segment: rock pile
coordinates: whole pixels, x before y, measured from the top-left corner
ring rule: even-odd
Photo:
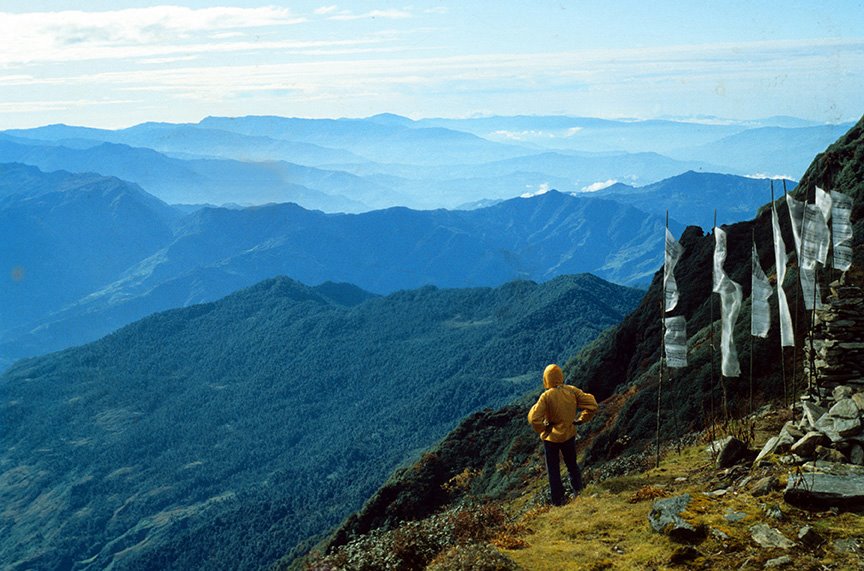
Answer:
[[[845,507],[864,504],[864,470],[854,468],[864,465],[864,289],[844,284],[842,279],[831,284],[831,295],[822,309],[815,312],[812,336],[804,341],[805,357],[812,366],[808,394],[800,404],[800,422],[788,421],[778,435],[769,439],[754,461],[755,466],[773,454],[784,464],[800,466],[797,471],[788,475],[785,498],[788,503],[823,507],[832,506]]]
[[[778,435],[769,439],[755,459],[754,464],[758,464],[770,454],[778,455],[783,463],[795,465],[799,465],[808,460],[819,460],[864,465],[864,392],[864,388],[857,390],[848,385],[839,385],[834,388],[829,399],[822,401],[802,401],[801,406],[801,418],[799,422],[791,421],[787,422]]]
[[[843,383],[859,390],[864,390],[864,290],[860,287],[844,284],[842,279],[830,284],[830,295],[822,309],[815,312],[812,336],[804,344],[805,358],[807,363],[813,362],[815,371],[811,383],[811,387],[818,388],[824,393]]]

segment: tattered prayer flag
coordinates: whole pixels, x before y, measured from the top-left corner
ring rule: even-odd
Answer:
[[[761,266],[755,242],[752,247],[751,314],[751,335],[763,338],[767,337],[770,327],[770,309],[768,301],[772,293],[772,288],[770,283]]]
[[[663,278],[665,303],[664,304],[665,312],[673,310],[677,305],[679,297],[677,285],[674,276],[674,269],[680,258],[683,252],[683,248],[673,236],[667,227],[666,229],[665,240],[664,273]]]
[[[808,269],[815,269],[817,263],[826,264],[830,241],[830,232],[821,208],[815,204],[807,204],[804,209],[803,226],[799,256],[799,266]]]
[[[791,315],[788,304],[783,285],[787,269],[788,258],[785,243],[783,239],[779,222],[779,217],[776,210],[776,206],[772,203],[772,223],[774,247],[776,271],[777,275],[777,291],[779,315],[781,343],[781,347],[794,346],[794,332]]]
[[[821,211],[826,224],[830,221],[832,214],[832,204],[833,198],[832,193],[829,193],[817,186],[815,188],[814,203]]]
[[[846,272],[851,266],[852,260],[852,245],[853,231],[850,219],[851,219],[852,200],[849,196],[832,190],[832,227],[833,249],[833,268]]]
[[[720,285],[726,276],[726,273],[723,267],[727,256],[727,243],[725,231],[720,228],[714,227],[715,247],[713,261],[712,284],[712,291],[716,293],[720,293]]]
[[[801,290],[805,308],[809,310],[822,308],[821,291],[818,282],[815,268],[799,267],[799,275],[801,286]]]
[[[795,245],[796,254],[800,256],[801,240],[801,231],[804,213],[804,203],[793,198],[790,194],[786,194],[786,198]]]
[[[664,320],[665,329],[664,342],[666,357],[666,363],[669,368],[682,368],[687,366],[687,346],[686,321],[683,316],[667,317]]]
[[[721,311],[722,315],[721,346],[722,374],[727,377],[740,377],[740,366],[733,334],[734,326],[740,311],[742,298],[742,287],[725,275],[720,285]]]
[[[740,376],[740,367],[734,341],[733,330],[740,310],[742,298],[742,287],[730,279],[723,268],[727,252],[725,230],[714,227],[715,244],[713,282],[714,284],[713,291],[720,294],[722,326],[721,333],[721,343],[722,375],[729,377],[735,377]]]

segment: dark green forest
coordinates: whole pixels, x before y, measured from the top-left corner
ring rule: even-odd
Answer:
[[[398,465],[411,461],[471,412],[506,403],[539,386],[542,368],[550,361],[563,361],[631,311],[643,293],[613,285],[589,275],[561,277],[547,283],[515,282],[496,288],[458,289],[422,288],[379,297],[342,283],[311,288],[285,278],[268,280],[217,302],[156,314],[89,345],[18,363],[0,379],[0,450],[0,558],[12,569],[186,569],[253,569],[302,551],[364,502]]]

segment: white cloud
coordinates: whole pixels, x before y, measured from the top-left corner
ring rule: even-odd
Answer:
[[[69,61],[79,57],[111,57],[111,49],[133,46],[155,46],[161,43],[198,40],[203,41],[223,38],[226,31],[299,24],[306,20],[285,9],[273,7],[251,8],[218,7],[198,9],[176,6],[156,6],[154,7],[95,12],[76,11],[16,13],[0,12],[0,64],[13,64],[40,61]]]
[[[78,99],[74,100],[56,100],[4,102],[0,102],[0,113],[4,114],[9,113],[29,113],[49,111],[56,111],[70,109],[77,109],[87,107],[101,107],[107,105],[123,105],[140,103],[140,100],[126,99],[100,99],[96,100],[88,99]]]
[[[599,181],[586,186],[581,189],[581,192],[590,193],[599,191],[618,183],[620,181],[613,179],[608,179],[605,181]]]
[[[763,173],[756,173],[752,174],[745,175],[746,178],[757,179],[762,179],[781,180],[783,179],[791,181],[797,182],[797,179],[791,176],[787,175],[782,175]]]
[[[538,196],[546,193],[551,190],[550,185],[545,182],[537,186],[537,190],[533,192],[527,192],[520,195],[520,198],[530,198]]]
[[[334,5],[330,5],[326,6],[322,6],[314,10],[315,15],[327,15],[338,11],[338,6]]]
[[[364,13],[356,14],[348,10],[343,10],[329,17],[332,20],[348,21],[366,19],[389,19],[394,20],[412,18],[412,13],[404,10],[390,9],[392,10],[374,10]]]
[[[529,141],[541,139],[550,140],[572,137],[584,129],[581,127],[572,127],[563,131],[533,130],[512,131],[510,130],[497,130],[489,133],[489,136],[494,139],[500,139],[516,141]]]
[[[506,139],[516,141],[523,141],[541,138],[552,138],[546,132],[538,130],[526,130],[520,131],[500,130],[496,130],[489,135],[495,138]]]

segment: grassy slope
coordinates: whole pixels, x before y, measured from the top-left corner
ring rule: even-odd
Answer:
[[[561,508],[551,508],[538,500],[547,488],[539,453],[525,460],[530,469],[519,474],[516,496],[493,499],[482,491],[483,474],[464,472],[442,487],[454,495],[440,513],[357,537],[346,545],[332,549],[330,556],[315,555],[294,567],[310,569],[376,569],[423,568],[456,569],[482,544],[482,557],[469,561],[474,569],[526,569],[541,571],[620,569],[675,569],[677,558],[687,558],[676,565],[694,569],[762,569],[768,560],[789,554],[800,569],[854,569],[864,565],[861,555],[842,549],[843,540],[864,541],[864,519],[857,513],[807,512],[784,504],[779,488],[760,498],[750,494],[759,478],[769,475],[786,476],[780,465],[730,473],[715,469],[702,439],[696,438],[694,443],[679,450],[667,446],[660,467],[595,481],[587,486],[582,495]],[[687,516],[692,522],[708,526],[707,538],[692,551],[651,529],[647,519],[655,498],[675,496],[686,493],[693,497]],[[797,546],[789,550],[759,547],[751,538],[749,528],[756,523],[765,523],[794,540],[800,528],[809,524],[825,541],[819,547]],[[754,418],[755,446],[760,445],[789,418],[788,410],[776,409]],[[769,517],[764,506],[779,506],[784,516],[779,520]],[[732,511],[745,514],[742,520],[732,523],[723,516]],[[716,498],[703,493],[730,487],[730,491]],[[506,566],[493,556],[492,548],[510,560]],[[423,472],[422,461],[408,470]]]

